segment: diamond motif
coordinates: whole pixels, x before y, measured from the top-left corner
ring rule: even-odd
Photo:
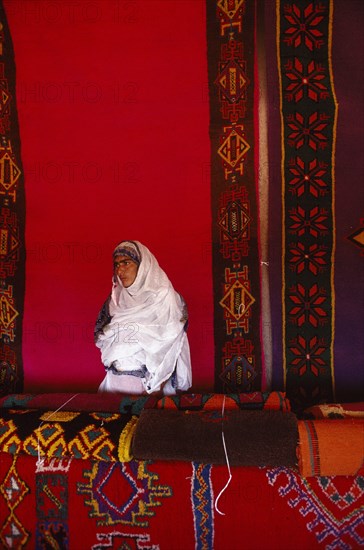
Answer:
[[[20,170],[11,157],[11,156],[7,150],[0,150],[0,188],[2,187],[6,193],[15,185],[21,174]]]
[[[3,482],[0,486],[0,490],[12,510],[18,505],[28,491],[26,484],[21,480],[16,470],[15,465],[15,458],[13,463]]]
[[[228,311],[231,316],[238,320],[245,315],[251,306],[255,301],[254,297],[250,294],[244,285],[237,279],[229,288],[225,295],[220,302],[220,305]]]
[[[348,239],[361,248],[364,248],[364,227],[361,227],[348,236]]]
[[[3,525],[0,534],[0,538],[5,548],[20,548],[25,545],[29,537],[29,535],[15,515],[14,511],[29,491],[28,487],[25,483],[19,476],[15,466],[16,465],[17,457],[15,456],[12,464],[4,480],[0,486],[0,491],[4,497],[10,512],[6,521]]]
[[[231,239],[237,239],[241,237],[247,228],[251,220],[251,219],[246,211],[239,202],[233,201],[229,202],[225,209],[223,210],[222,215],[219,221],[219,225],[226,235]]]
[[[220,375],[220,379],[228,386],[231,391],[247,391],[251,388],[251,384],[257,375],[256,371],[252,365],[245,356],[235,356]]]
[[[225,98],[229,101],[233,103],[237,102],[244,95],[248,81],[242,69],[235,60],[231,60],[226,64],[216,80],[216,82]]]
[[[17,310],[13,306],[7,296],[2,295],[0,299],[0,318],[1,322],[6,329],[8,329],[19,314]]]
[[[218,153],[223,160],[230,166],[234,168],[240,163],[250,148],[250,146],[244,139],[237,130],[236,126],[235,128],[230,128],[230,131],[227,136],[218,150]]]
[[[113,525],[117,523],[148,527],[148,519],[155,515],[155,508],[161,505],[161,497],[170,497],[172,493],[170,487],[157,484],[158,476],[148,471],[146,462],[108,463],[104,461],[94,462],[92,469],[84,472],[84,476],[89,479],[88,483],[78,483],[78,490],[79,494],[88,494],[87,504],[91,506],[90,516],[96,518],[98,525]],[[119,488],[115,492],[115,487]]]

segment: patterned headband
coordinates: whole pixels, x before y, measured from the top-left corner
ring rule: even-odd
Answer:
[[[139,251],[137,247],[134,243],[130,242],[130,246],[124,242],[122,243],[116,247],[113,253],[113,258],[117,255],[123,256],[127,256],[139,266],[141,261],[141,256]]]

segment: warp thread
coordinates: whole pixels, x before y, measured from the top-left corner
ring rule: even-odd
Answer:
[[[37,429],[37,449],[38,459],[36,465],[37,469],[41,467],[44,462],[46,458],[45,456],[41,457],[40,452],[40,440],[39,442],[40,436],[39,431],[41,427],[44,422],[49,420],[59,411],[67,404],[78,395],[80,394],[78,393],[77,393],[73,395],[59,407],[56,411],[52,411],[52,413],[45,419],[40,423]]]
[[[225,441],[224,430],[224,422],[225,400],[225,395],[224,395],[222,407],[222,441],[226,460],[228,471],[229,477],[227,482],[216,498],[214,506],[216,511],[221,515],[225,515],[225,513],[220,511],[218,507],[218,502],[221,496],[227,488],[231,481],[232,477],[229,460]]]

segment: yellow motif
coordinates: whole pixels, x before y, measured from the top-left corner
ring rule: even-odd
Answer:
[[[131,445],[132,447],[132,441],[135,431],[138,419],[138,416],[133,416],[129,422],[125,426],[120,436],[119,442],[118,453],[118,457],[120,462],[127,462],[133,459]]]
[[[12,196],[14,203],[16,200],[16,194],[15,185],[21,174],[21,171],[14,161],[11,143],[9,142],[7,146],[0,146],[0,194]]]
[[[17,428],[13,421],[14,420],[8,420],[0,419],[0,447],[1,451],[6,452],[11,452],[11,446],[17,449],[19,448],[20,440],[16,434]]]
[[[79,436],[75,437],[68,445],[69,452],[74,456],[84,458],[95,458],[101,460],[105,460],[105,450],[111,463],[117,460],[112,455],[115,446],[109,438],[109,433],[104,428],[93,425],[89,425],[79,433]],[[92,437],[88,436],[92,431]]]
[[[6,294],[2,294],[0,298],[0,322],[1,326],[8,330],[11,326],[15,319],[20,313],[13,307],[12,302],[13,302],[12,297],[12,291],[10,297],[6,296]]]
[[[9,513],[6,521],[2,526],[0,534],[0,540],[4,548],[13,547],[13,542],[17,548],[25,547],[30,536],[18,519],[15,514],[15,509],[23,500],[25,496],[30,490],[19,476],[16,467],[17,456],[15,456],[12,464],[3,482],[0,486],[0,492],[3,494],[5,501],[10,513]],[[14,540],[11,540],[11,534],[15,534]]]
[[[74,420],[80,413],[76,412],[62,411],[50,411],[43,413],[40,417],[41,420],[46,421],[51,420],[49,421],[60,422],[68,422]]]
[[[241,126],[237,127],[224,128],[224,130],[230,130],[227,136],[218,150],[218,154],[230,167],[235,168],[241,163],[243,158],[246,154],[250,148],[250,146],[237,131],[236,128],[242,128]]]
[[[67,446],[64,436],[64,432],[61,426],[57,424],[48,423],[44,423],[25,439],[22,446],[23,447],[23,451],[30,455],[35,456],[37,455],[42,456],[46,456],[49,458],[66,454]]]
[[[243,5],[244,1],[245,0],[218,0],[217,5],[230,19],[234,18],[239,8]]]
[[[238,321],[242,317],[247,314],[248,310],[255,301],[255,300],[244,285],[237,279],[229,288],[225,295],[219,303],[225,309],[226,309],[233,318]]]
[[[229,99],[233,100],[234,96],[236,96],[238,90],[237,86],[239,83],[239,89],[242,90],[247,83],[247,81],[240,70],[238,75],[236,67],[229,67],[228,71],[229,75],[229,79],[224,72],[221,77],[218,81],[221,87],[224,91]]]
[[[89,414],[92,417],[96,420],[105,423],[120,419],[120,413],[105,413],[93,412]]]

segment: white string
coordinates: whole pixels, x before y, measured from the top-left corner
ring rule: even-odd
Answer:
[[[65,402],[55,411],[52,411],[52,413],[40,423],[37,429],[37,450],[38,458],[37,465],[43,463],[46,457],[41,457],[40,454],[40,437],[39,432],[40,428],[44,422],[50,420],[54,414],[55,414],[59,411],[76,396],[80,394],[78,393],[77,393],[73,395]]]
[[[223,429],[224,424],[223,422],[224,420],[225,399],[226,397],[224,394],[222,409],[222,439],[225,455],[228,470],[229,476],[228,481],[220,492],[215,501],[215,505],[214,506],[216,511],[221,515],[225,515],[225,513],[220,511],[218,507],[218,502],[221,496],[227,488],[232,478],[228,456],[226,446],[224,434],[224,427]]]
[[[245,313],[245,304],[241,303],[239,306],[238,310],[238,314],[241,315]]]

